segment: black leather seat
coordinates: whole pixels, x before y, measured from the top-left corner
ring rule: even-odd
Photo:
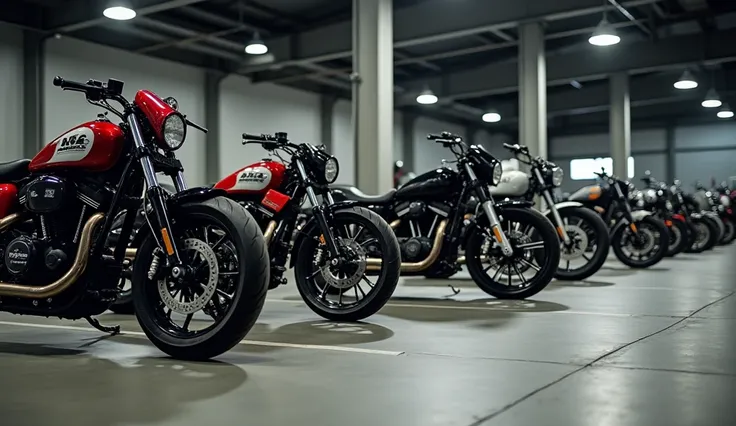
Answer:
[[[396,189],[392,189],[387,193],[379,195],[369,195],[364,193],[354,186],[336,185],[331,187],[332,189],[340,192],[343,196],[349,200],[356,201],[363,203],[376,203],[378,204],[387,202],[391,200],[396,192]]]
[[[27,159],[22,159],[9,162],[0,163],[0,183],[2,183],[19,180],[29,175],[28,165],[30,164],[31,160]]]

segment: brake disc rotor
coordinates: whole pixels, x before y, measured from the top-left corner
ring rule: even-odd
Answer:
[[[589,244],[589,239],[587,234],[583,229],[576,225],[569,225],[564,227],[573,244],[569,247],[562,243],[561,247],[560,258],[563,260],[573,260],[581,257],[585,252]]]
[[[177,313],[187,315],[191,314],[203,309],[215,294],[218,282],[219,268],[216,254],[208,244],[201,240],[193,238],[189,238],[184,241],[182,252],[193,251],[196,253],[189,259],[194,259],[198,253],[207,265],[209,271],[206,283],[198,283],[201,292],[195,292],[189,295],[192,299],[185,301],[183,296],[180,301],[180,289],[173,294],[166,279],[159,280],[158,285],[159,294],[166,307]]]
[[[637,246],[634,242],[634,238],[633,234],[629,239],[628,244],[632,253],[632,254],[641,255],[645,255],[651,252],[652,249],[654,248],[656,239],[652,231],[645,227],[639,227],[638,232],[641,238],[646,238],[645,244],[641,247],[637,247]]]
[[[366,270],[367,263],[366,260],[366,251],[360,244],[353,240],[337,237],[348,252],[349,258],[357,260],[350,261],[350,270],[348,274],[334,270],[337,268],[328,263],[321,267],[321,274],[326,283],[331,286],[340,289],[345,289],[350,288],[357,284],[362,278]]]

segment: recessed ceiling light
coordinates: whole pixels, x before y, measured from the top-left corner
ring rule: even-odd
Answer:
[[[482,117],[483,122],[495,123],[501,121],[501,116],[499,113],[495,112],[487,112],[489,113],[485,113]]]
[[[123,6],[112,6],[104,9],[103,14],[107,18],[115,20],[130,20],[136,17],[136,13],[133,9]]]

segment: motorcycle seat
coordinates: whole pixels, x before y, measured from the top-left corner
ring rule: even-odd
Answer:
[[[385,194],[377,195],[369,195],[364,193],[354,186],[335,186],[332,188],[342,192],[347,199],[360,202],[369,203],[383,203],[391,200],[396,192],[396,189],[392,189]]]
[[[0,183],[4,183],[12,181],[17,181],[30,174],[29,173],[28,167],[31,161],[32,160],[26,159],[22,159],[9,162],[0,163]]]

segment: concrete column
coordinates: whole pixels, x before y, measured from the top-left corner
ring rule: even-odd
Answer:
[[[356,73],[353,77],[355,83],[352,100],[353,108],[353,122],[356,145],[356,182],[358,187],[367,193],[380,193],[389,190],[392,186],[393,150],[393,45],[392,0],[353,0],[353,67]]]
[[[38,32],[26,30],[23,34],[23,56],[24,78],[22,82],[23,88],[23,155],[27,158],[33,158],[45,143],[43,132],[44,120],[43,121],[44,53],[45,38]]]
[[[672,183],[677,177],[676,171],[675,144],[675,123],[668,123],[665,129],[666,147],[666,174],[668,183]]]
[[[404,112],[402,116],[402,141],[403,143],[401,153],[401,158],[394,160],[402,160],[407,172],[412,172],[417,173],[414,157],[415,130],[416,116],[408,112]]]
[[[544,30],[540,21],[521,24],[519,30],[520,37],[519,52],[519,101],[520,111],[519,134],[519,143],[528,146],[531,154],[547,158],[547,122],[546,69],[544,38]]]
[[[334,107],[338,98],[333,96],[323,95],[320,99],[320,143],[324,144],[327,152],[331,154],[334,149],[333,133]]]
[[[613,174],[624,180],[628,179],[627,165],[631,150],[631,133],[630,110],[629,83],[629,78],[627,73],[623,72],[614,74],[610,76],[610,150],[613,163]]]
[[[207,184],[213,184],[219,181],[221,177],[220,164],[220,91],[221,83],[225,76],[224,74],[214,71],[207,71],[205,77],[205,122],[204,126],[209,130],[206,135],[205,152],[205,178]]]

